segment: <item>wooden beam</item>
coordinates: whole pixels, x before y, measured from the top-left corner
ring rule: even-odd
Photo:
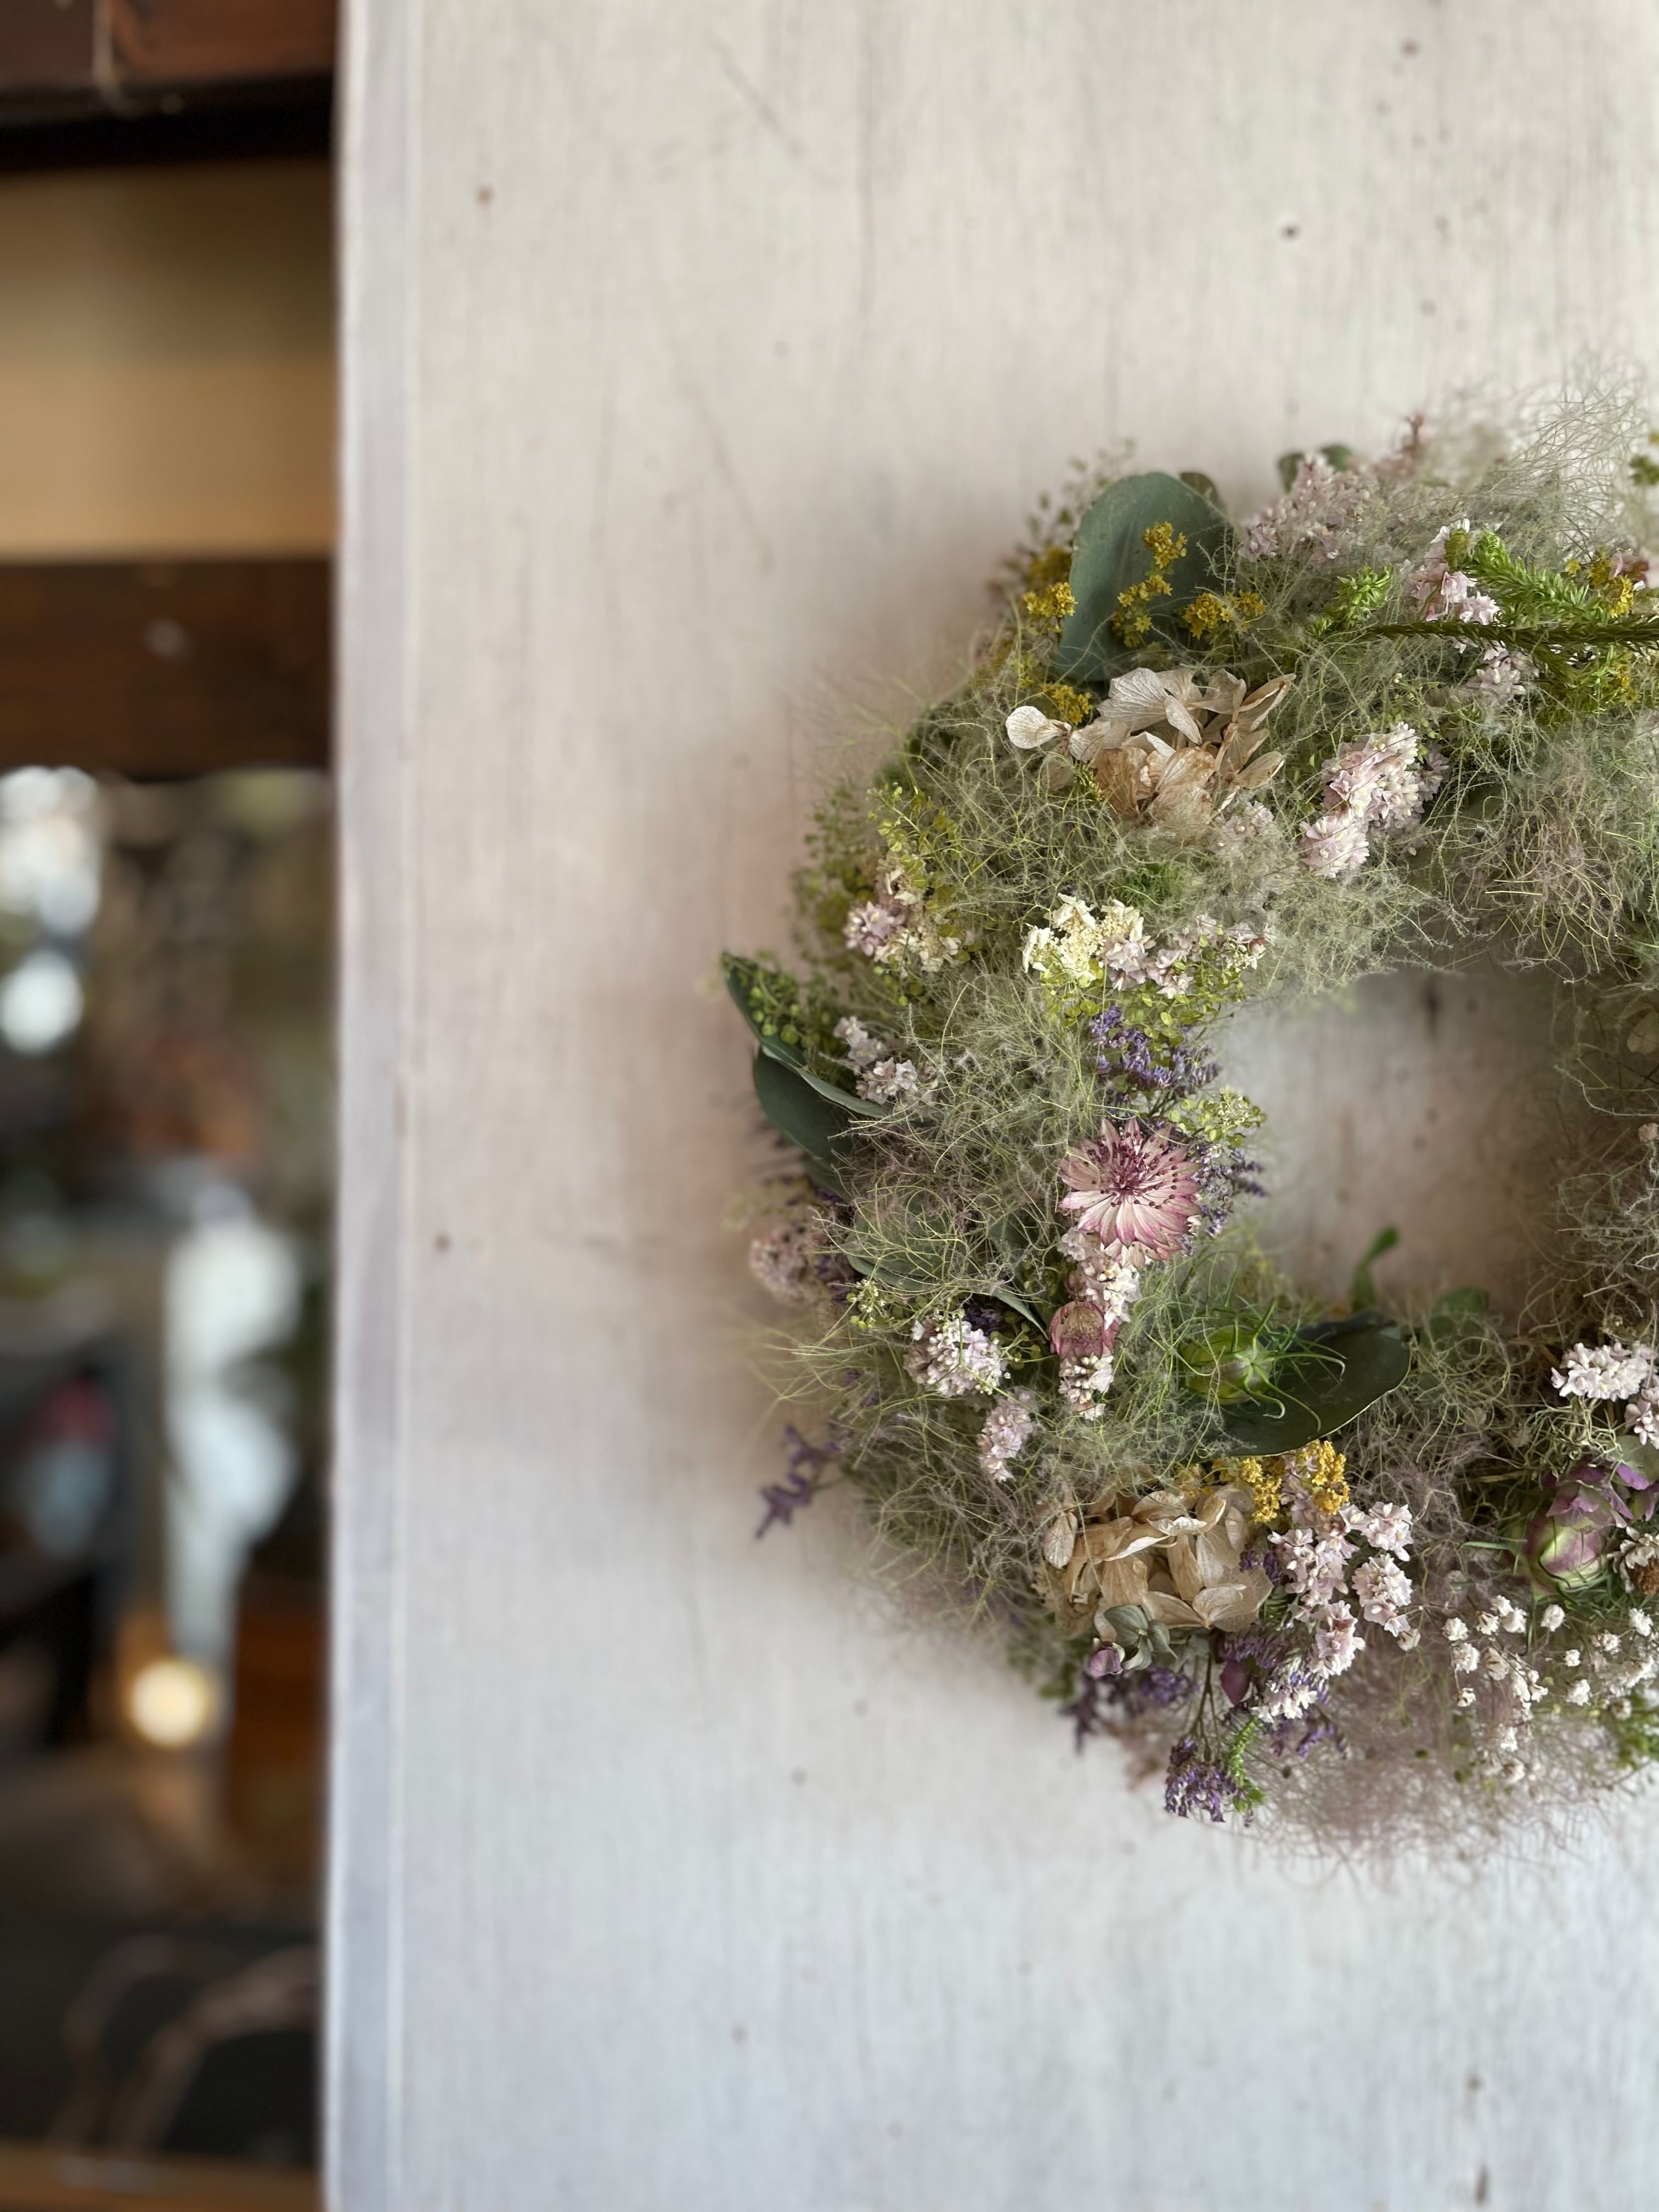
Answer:
[[[0,2142],[0,2212],[322,2212],[315,2176],[214,2160],[124,2155],[44,2144]]]
[[[0,771],[27,764],[70,765],[137,778],[173,777],[252,764],[325,767],[330,759],[330,564],[322,558],[152,562],[0,563]]]
[[[3,0],[0,7],[0,125],[32,125],[101,113],[125,120],[298,97],[314,104],[331,79],[337,34],[337,0]]]

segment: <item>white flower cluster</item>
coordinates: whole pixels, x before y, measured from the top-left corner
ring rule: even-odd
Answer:
[[[1470,1622],[1455,1613],[1442,1622],[1454,1672],[1466,1678],[1455,1700],[1460,1709],[1473,1715],[1484,1772],[1510,1784],[1523,1779],[1528,1769],[1519,1755],[1537,1707],[1552,1694],[1553,1685],[1528,1659],[1503,1648],[1498,1637],[1523,1635],[1529,1626],[1526,1611],[1507,1597],[1498,1596]],[[1625,1632],[1599,1630],[1581,1644],[1561,1650],[1556,1664],[1568,1678],[1563,1702],[1578,1711],[1594,1705],[1620,1717],[1629,1715],[1632,1695],[1659,1677],[1659,1649],[1654,1648],[1655,1622],[1647,1610],[1634,1606],[1626,1615],[1626,1631],[1633,1641],[1630,1653],[1625,1654]],[[1564,1626],[1565,1613],[1561,1605],[1550,1603],[1539,1613],[1536,1626],[1546,1638]],[[1659,1554],[1659,1539],[1638,1540],[1650,1544]]]
[[[1058,1251],[1073,1263],[1066,1285],[1073,1298],[1096,1307],[1102,1316],[1106,1347],[1098,1358],[1060,1360],[1059,1388],[1063,1399],[1086,1420],[1099,1420],[1104,1413],[1102,1401],[1110,1389],[1115,1370],[1112,1342],[1140,1291],[1140,1269],[1119,1255],[1108,1254],[1103,1240],[1086,1231],[1073,1228],[1060,1241]]]
[[[1259,801],[1249,801],[1217,818],[1210,832],[1210,848],[1224,860],[1237,862],[1279,835],[1279,823],[1268,807]]]
[[[1454,531],[1468,534],[1471,526],[1468,520],[1443,526],[1434,538],[1422,563],[1407,580],[1407,589],[1420,608],[1425,620],[1445,620],[1486,626],[1498,619],[1501,611],[1496,600],[1480,590],[1474,579],[1463,571],[1448,567],[1447,543]]]
[[[993,1335],[969,1322],[961,1312],[941,1319],[918,1319],[911,1328],[915,1347],[904,1361],[908,1373],[926,1389],[946,1398],[974,1394],[991,1395],[1000,1389],[1006,1374],[1007,1360]]]
[[[1129,988],[1149,985],[1170,1000],[1184,995],[1192,987],[1198,962],[1207,956],[1229,979],[1256,967],[1267,948],[1269,939],[1248,922],[1225,927],[1209,915],[1200,915],[1159,946],[1149,942],[1140,911],[1114,899],[1097,918],[1084,900],[1067,896],[1048,916],[1047,924],[1029,930],[1023,951],[1023,966],[1043,980],[1090,991],[1109,982]]]
[[[1415,1589],[1402,1565],[1410,1556],[1413,1517],[1408,1507],[1389,1502],[1368,1510],[1349,1504],[1331,1513],[1314,1504],[1307,1484],[1317,1469],[1319,1446],[1285,1455],[1284,1499],[1292,1526],[1268,1539],[1278,1552],[1280,1578],[1298,1601],[1291,1620],[1312,1632],[1312,1658],[1316,1677],[1326,1680],[1346,1671],[1365,1647],[1352,1607],[1356,1601],[1365,1620],[1396,1639],[1403,1650],[1414,1649],[1421,1634],[1410,1616]],[[1349,1571],[1363,1540],[1370,1554]]]
[[[823,1287],[817,1266],[825,1253],[819,1216],[810,1212],[776,1224],[750,1242],[747,1263],[757,1279],[780,1302],[792,1306],[809,1304]]]
[[[987,1414],[979,1436],[978,1450],[981,1468],[992,1480],[1006,1480],[1010,1475],[1012,1462],[1024,1450],[1036,1426],[1035,1394],[1020,1389],[998,1401]]]
[[[1419,763],[1419,740],[1413,726],[1402,721],[1344,745],[1323,766],[1326,811],[1302,831],[1299,856],[1313,873],[1334,881],[1352,881],[1370,857],[1371,837],[1393,835],[1417,825],[1424,806],[1443,779],[1443,765],[1436,756]]]
[[[924,1097],[931,1088],[911,1060],[898,1057],[891,1047],[872,1036],[857,1018],[848,1015],[836,1023],[834,1034],[842,1045],[854,1072],[857,1095],[873,1103],[887,1104],[915,1102]]]
[[[1560,1395],[1593,1401],[1626,1401],[1624,1411],[1625,1425],[1644,1446],[1659,1447],[1659,1354],[1646,1346],[1627,1346],[1616,1340],[1610,1344],[1595,1347],[1580,1342],[1570,1348],[1564,1369],[1553,1370],[1552,1382]]]
[[[907,882],[900,870],[889,865],[878,874],[875,898],[853,907],[846,919],[842,936],[848,947],[884,967],[915,966],[929,974],[935,973],[962,953],[961,939],[941,931],[923,892]]]
[[[1338,470],[1323,455],[1303,456],[1290,487],[1279,499],[1246,520],[1241,530],[1241,551],[1249,562],[1309,553],[1319,565],[1333,566],[1342,557],[1344,532],[1350,528],[1375,488],[1370,475],[1358,470]]]

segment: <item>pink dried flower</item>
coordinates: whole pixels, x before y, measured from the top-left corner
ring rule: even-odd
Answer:
[[[1144,1131],[1137,1123],[1105,1123],[1098,1139],[1087,1142],[1061,1162],[1060,1172],[1072,1194],[1060,1200],[1060,1209],[1078,1214],[1079,1228],[1100,1239],[1108,1256],[1129,1256],[1139,1262],[1169,1257],[1178,1250],[1201,1218],[1199,1184],[1192,1159],[1163,1128]]]

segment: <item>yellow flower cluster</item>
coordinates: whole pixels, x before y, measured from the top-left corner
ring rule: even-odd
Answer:
[[[1069,581],[1061,580],[1024,592],[1021,604],[1024,615],[1034,623],[1058,628],[1075,609],[1075,599]]]
[[[1153,566],[1145,580],[1120,592],[1111,626],[1124,646],[1139,645],[1151,631],[1152,618],[1150,610],[1154,599],[1170,595],[1173,589],[1166,571],[1187,552],[1187,538],[1166,522],[1159,522],[1143,532],[1143,541],[1152,556]]]
[[[1218,1480],[1245,1489],[1251,1498],[1253,1521],[1266,1527],[1279,1520],[1284,1510],[1284,1484],[1287,1476],[1304,1487],[1311,1504],[1322,1512],[1335,1513],[1349,1502],[1345,1456],[1325,1439],[1285,1455],[1218,1459],[1212,1471]]]
[[[1195,641],[1202,643],[1212,630],[1237,629],[1261,617],[1266,611],[1266,602],[1257,592],[1247,591],[1228,596],[1211,592],[1201,592],[1182,613],[1182,621]]]

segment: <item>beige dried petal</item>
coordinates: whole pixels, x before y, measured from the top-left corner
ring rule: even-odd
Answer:
[[[1261,755],[1232,779],[1236,788],[1248,790],[1264,788],[1284,763],[1285,756],[1279,752],[1268,752]]]
[[[1091,1577],[1097,1586],[1101,1604],[1108,1607],[1146,1603],[1147,1594],[1147,1563],[1143,1557],[1133,1557],[1098,1564],[1091,1568]]]
[[[1143,1601],[1150,1620],[1170,1627],[1201,1628],[1207,1625],[1194,1607],[1180,1597],[1158,1591],[1148,1591]]]
[[[1046,755],[1041,765],[1038,780],[1048,790],[1058,793],[1068,789],[1075,781],[1076,770],[1071,760],[1062,752],[1057,750]]]
[[[1069,750],[1073,757],[1079,762],[1091,763],[1103,751],[1115,749],[1125,744],[1131,734],[1127,722],[1120,719],[1100,717],[1075,730],[1069,741]]]
[[[1236,720],[1231,726],[1221,747],[1218,765],[1219,772],[1229,776],[1235,775],[1266,741],[1267,731],[1243,728]]]
[[[1085,1530],[1083,1540],[1089,1558],[1101,1563],[1127,1558],[1163,1543],[1166,1540],[1164,1528],[1124,1516],[1103,1524],[1096,1524]]]
[[[1236,1577],[1239,1570],[1240,1546],[1231,1541],[1224,1526],[1206,1531],[1197,1538],[1194,1547],[1197,1571],[1203,1585],[1208,1587],[1217,1586]]]
[[[1199,747],[1176,753],[1162,763],[1158,782],[1159,794],[1179,788],[1195,788],[1207,785],[1215,774],[1218,756],[1204,748]]]
[[[1057,1571],[1063,1571],[1071,1563],[1076,1544],[1077,1525],[1074,1514],[1066,1512],[1059,1516],[1051,1524],[1043,1538],[1042,1553],[1046,1562]]]
[[[1243,1571],[1237,1578],[1204,1591],[1194,1604],[1205,1626],[1236,1633],[1254,1623],[1273,1586],[1266,1573],[1257,1568]]]
[[[1218,671],[1212,678],[1199,702],[1206,712],[1226,717],[1235,715],[1246,695],[1246,685],[1243,678],[1232,672]]]
[[[1133,820],[1138,811],[1139,787],[1139,763],[1137,757],[1123,750],[1103,752],[1094,760],[1092,773],[1103,800],[1119,817]]]
[[[1205,1588],[1207,1578],[1202,1571],[1193,1540],[1188,1536],[1174,1540],[1165,1556],[1170,1579],[1177,1595],[1190,1604],[1195,1602]]]
[[[1237,711],[1236,720],[1248,728],[1255,729],[1262,726],[1292,687],[1293,680],[1290,676],[1279,676],[1262,685],[1243,700]]]

